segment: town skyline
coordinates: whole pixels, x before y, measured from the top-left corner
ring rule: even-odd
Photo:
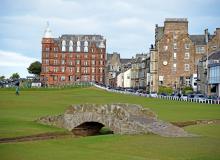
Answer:
[[[150,44],[154,44],[154,36],[155,24],[162,26],[165,18],[187,18],[189,22],[189,34],[202,34],[207,27],[212,35],[216,27],[219,27],[220,18],[217,7],[219,2],[215,0],[212,0],[208,2],[192,1],[183,1],[176,3],[172,0],[167,1],[167,5],[165,9],[160,1],[149,2],[147,1],[139,1],[139,3],[132,1],[112,1],[106,6],[107,1],[101,1],[97,0],[92,3],[89,1],[76,1],[64,0],[66,1],[57,0],[52,3],[49,1],[32,1],[26,2],[22,0],[16,1],[3,1],[1,7],[0,16],[1,36],[0,41],[1,45],[0,50],[0,56],[2,57],[0,61],[0,74],[9,77],[12,73],[17,72],[23,77],[28,75],[26,68],[34,61],[41,59],[41,40],[43,36],[47,21],[50,21],[50,27],[52,30],[53,37],[58,37],[64,34],[102,34],[107,40],[107,53],[117,52],[120,53],[122,58],[130,58],[137,53],[145,53],[149,52]],[[55,10],[59,7],[59,11]]]

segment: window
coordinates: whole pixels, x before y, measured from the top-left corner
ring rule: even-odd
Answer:
[[[101,68],[99,68],[99,72],[102,73],[103,69]]]
[[[49,60],[47,59],[46,58],[45,62],[48,66],[49,63]]]
[[[84,73],[88,73],[88,68],[86,66],[84,69]]]
[[[73,65],[72,61],[69,61],[69,65],[73,66],[71,65]]]
[[[176,71],[177,65],[175,62],[173,65],[173,71]]]
[[[63,65],[65,65],[65,60],[62,60],[61,63]]]
[[[80,64],[80,60],[76,60],[76,64],[79,65]]]
[[[100,65],[103,65],[103,61],[100,61]]]
[[[190,47],[191,46],[187,43],[186,45],[185,43],[185,49],[189,49]]]
[[[86,55],[85,53],[84,58],[86,58],[87,60],[88,56],[87,53]]]
[[[103,79],[101,76],[100,79],[101,83]]]
[[[65,72],[65,67],[61,67],[61,72]]]
[[[88,65],[88,61],[84,61],[84,65],[87,66]]]
[[[164,51],[167,51],[168,50],[168,46],[164,46]]]
[[[57,81],[58,77],[57,76],[53,76],[53,80],[56,81]]]
[[[95,55],[92,55],[92,59],[95,59]]]
[[[45,51],[50,51],[50,49],[51,48],[47,47],[46,46]]]
[[[187,71],[189,71],[190,67],[189,64],[185,64],[184,66],[184,70]]]
[[[174,51],[173,55],[173,59],[176,59],[176,55],[177,55]]]
[[[58,67],[54,67],[54,72],[58,72]]]
[[[80,55],[78,54],[75,56],[78,58],[80,58]]]
[[[92,60],[92,65],[95,65],[95,60]]]
[[[49,52],[45,53],[45,57],[48,58],[49,58],[49,53],[47,53]]]
[[[54,57],[57,58],[58,56],[58,54],[56,53],[54,53]]]
[[[215,46],[215,45],[211,47],[213,49],[211,50],[216,50],[217,46]]]
[[[62,42],[62,52],[65,52],[66,50],[66,41],[64,39]]]
[[[78,66],[76,69],[77,74],[78,73],[80,72],[80,68]]]
[[[69,57],[70,58],[72,58],[72,54],[70,52]]]
[[[177,43],[174,43],[173,46],[174,49],[177,49]]]
[[[86,45],[84,48],[84,52],[88,52],[88,47]]]
[[[196,53],[199,54],[205,53],[205,47],[203,46],[197,46],[196,49]]]
[[[58,64],[58,60],[54,60],[54,65],[57,65]]]
[[[103,59],[103,55],[101,53],[100,58],[101,59]]]
[[[54,52],[58,52],[58,48],[56,47],[54,47]]]
[[[62,58],[65,58],[65,54],[62,54]]]
[[[61,81],[65,81],[65,76],[61,76]]]
[[[93,47],[91,50],[92,54],[94,51]]]
[[[189,52],[186,52],[185,54],[185,58],[183,59],[189,59],[190,57],[190,56]]]
[[[95,81],[95,77],[96,76],[92,75],[92,81]]]
[[[92,71],[92,73],[95,73],[95,68],[93,66]]]
[[[71,67],[69,69],[71,73],[73,70],[73,68]]]

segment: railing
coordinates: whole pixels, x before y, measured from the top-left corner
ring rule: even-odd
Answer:
[[[199,103],[212,104],[220,104],[220,100],[207,99],[193,98],[184,98],[172,96],[165,96],[159,95],[155,97],[150,96],[150,94],[146,94],[134,92],[122,91],[117,90],[113,89],[109,89],[105,87],[97,85],[98,84],[92,84],[96,87],[107,91],[110,92],[118,93],[123,94],[131,95],[135,96],[139,96],[151,98],[156,98],[168,100],[182,101],[189,102]]]

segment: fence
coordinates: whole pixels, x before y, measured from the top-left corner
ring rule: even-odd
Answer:
[[[181,98],[173,96],[165,96],[159,95],[155,97],[151,97],[150,94],[134,93],[135,92],[122,91],[111,89],[106,88],[102,86],[96,85],[98,84],[93,84],[95,87],[106,90],[106,91],[111,92],[119,93],[124,94],[137,96],[141,96],[151,98],[156,98],[169,100],[182,101],[190,102],[199,103],[214,104],[220,104],[220,100],[206,99],[202,99],[186,98]]]

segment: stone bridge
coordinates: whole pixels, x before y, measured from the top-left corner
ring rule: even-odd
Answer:
[[[104,126],[109,129],[116,134],[146,134],[151,133],[166,137],[187,137],[192,135],[189,134],[181,128],[175,126],[170,123],[158,120],[156,114],[150,110],[142,107],[138,105],[130,104],[106,104],[102,105],[88,104],[83,104],[81,105],[73,105],[66,110],[64,114],[56,116],[48,116],[39,118],[37,121],[42,124],[51,125],[66,129],[73,132],[75,134],[85,135],[89,135],[96,134]]]

